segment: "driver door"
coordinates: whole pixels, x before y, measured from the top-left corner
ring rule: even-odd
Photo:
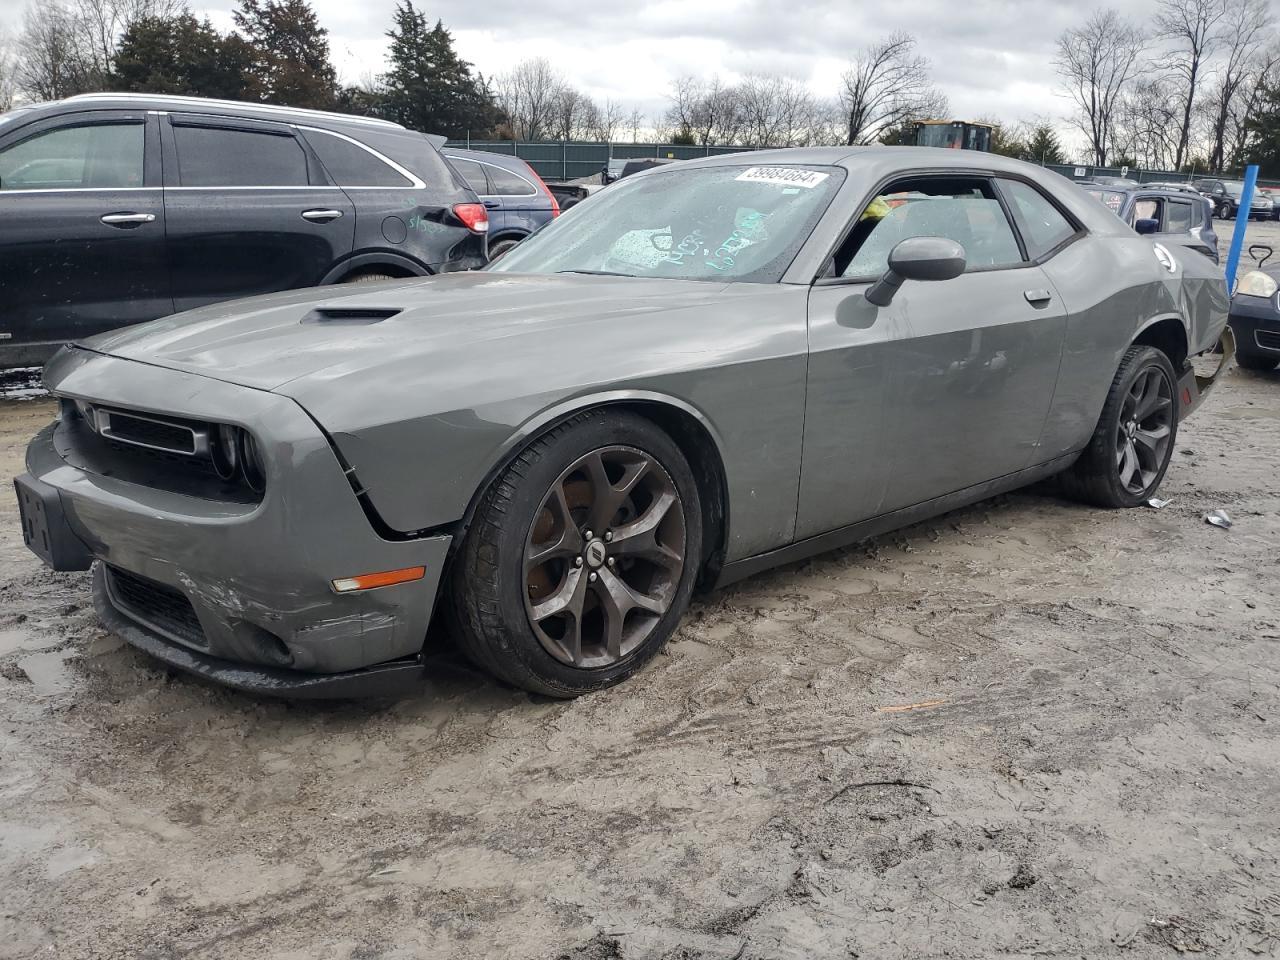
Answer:
[[[1045,272],[1029,258],[1026,243],[1009,218],[1011,208],[988,177],[915,177],[889,186],[860,216],[832,260],[831,275],[812,287],[809,302],[810,355],[797,538],[808,537],[930,500],[1019,471],[1032,464],[1055,387],[1066,326],[1066,312]],[[872,282],[886,270],[889,250],[910,236],[945,236],[964,246],[968,267],[962,276],[944,282],[905,282],[889,306],[877,307],[864,298]]]

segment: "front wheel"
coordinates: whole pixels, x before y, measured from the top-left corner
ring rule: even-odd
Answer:
[[[1136,345],[1128,348],[1114,377],[1104,407],[1088,447],[1062,480],[1068,493],[1087,502],[1106,507],[1132,507],[1141,504],[1159,488],[1172,455],[1180,413],[1174,370],[1167,356],[1155,347]]]
[[[702,522],[699,490],[684,455],[670,437],[648,420],[622,411],[594,411],[577,417],[533,442],[486,491],[454,564],[453,605],[461,649],[478,665],[523,689],[556,697],[573,697],[622,681],[656,654],[677,626],[690,597],[702,555]]]

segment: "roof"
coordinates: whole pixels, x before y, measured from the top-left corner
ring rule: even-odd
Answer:
[[[83,94],[41,105],[46,106],[83,103],[87,105],[103,106],[142,107],[146,109],[165,109],[197,111],[201,108],[216,108],[222,112],[231,112],[269,120],[295,120],[299,122],[313,122],[324,121],[377,126],[388,130],[405,130],[402,125],[383,119],[336,112],[230,100],[159,94],[105,92]]]
[[[988,152],[931,147],[870,145],[862,146],[801,147],[759,150],[694,159],[684,163],[704,165],[774,165],[797,164],[839,165],[851,168],[867,163],[883,166],[917,167],[921,165],[962,170],[1026,173],[1030,170],[1045,172],[1047,168]]]

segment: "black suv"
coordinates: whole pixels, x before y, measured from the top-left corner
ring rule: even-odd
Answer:
[[[486,262],[486,208],[437,151],[444,139],[413,132],[391,122],[332,113],[175,96],[91,94],[9,111],[0,121],[0,368],[42,363],[62,342],[231,298],[315,285],[422,275],[481,266]]]

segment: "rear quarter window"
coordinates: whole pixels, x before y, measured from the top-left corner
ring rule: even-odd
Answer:
[[[333,133],[319,130],[307,130],[304,135],[334,182],[343,187],[381,187],[392,188],[413,186],[412,181],[396,170],[374,153],[357,143]]]
[[[487,172],[497,194],[503,196],[534,196],[538,191],[531,181],[507,169],[490,164]]]

